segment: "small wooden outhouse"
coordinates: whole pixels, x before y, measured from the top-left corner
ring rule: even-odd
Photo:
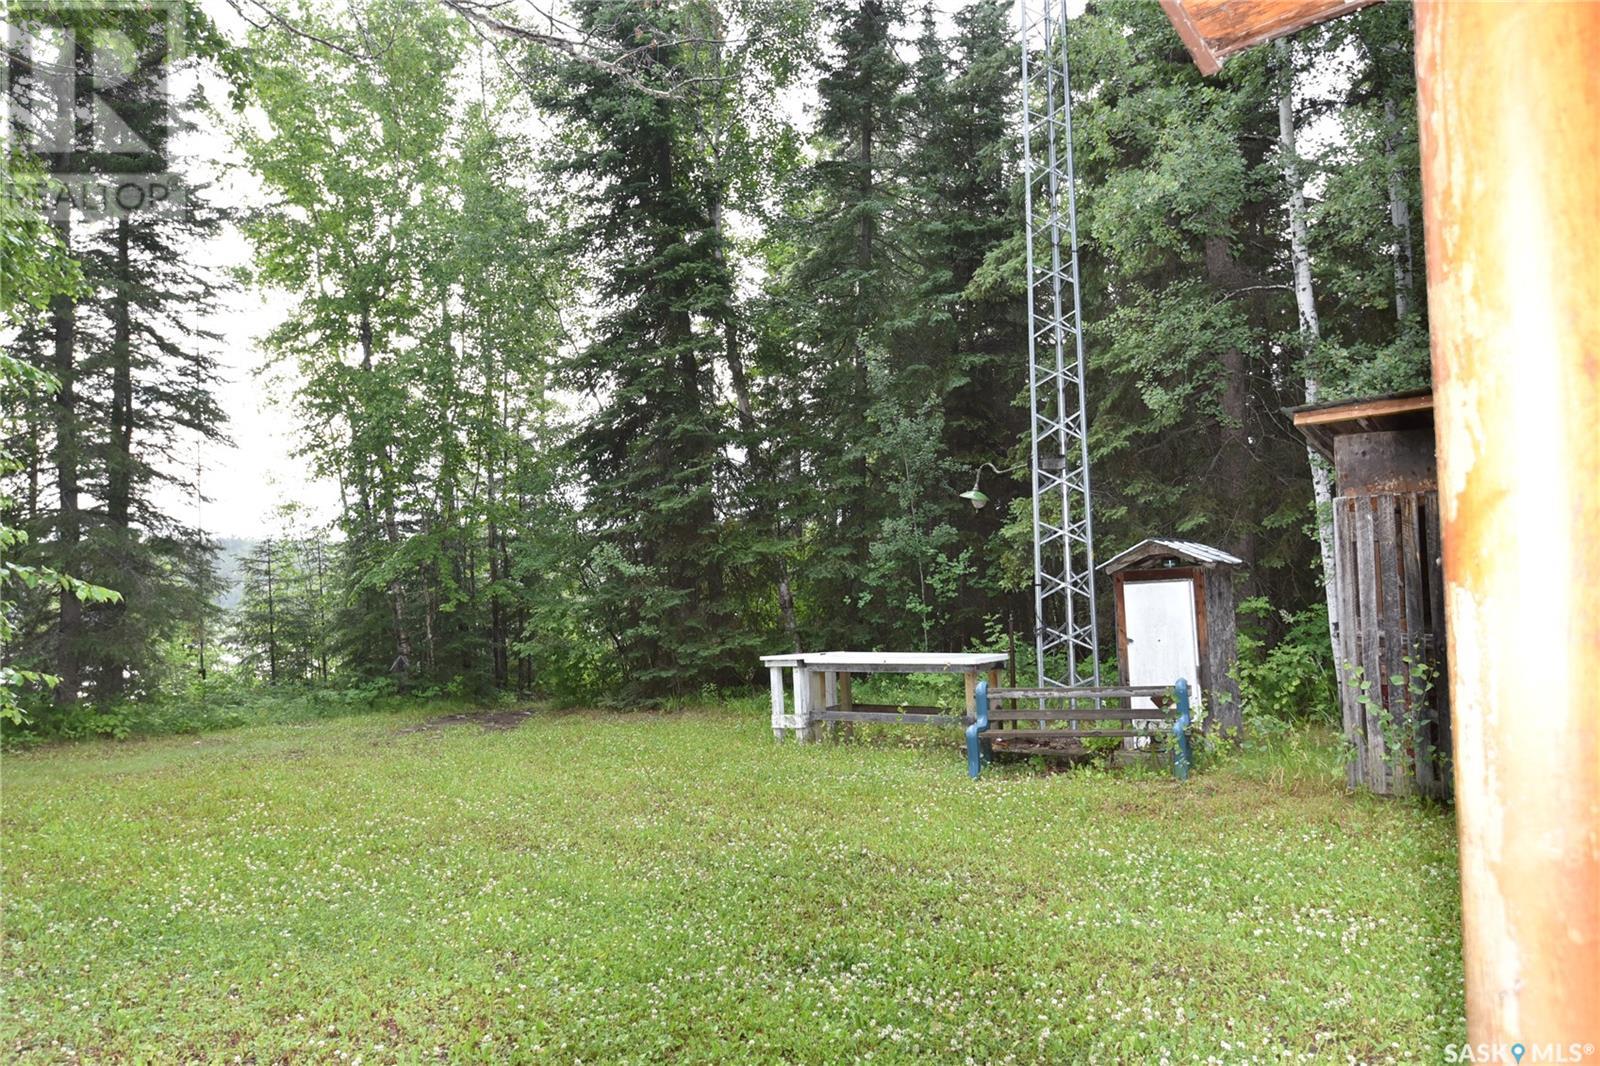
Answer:
[[[1311,446],[1333,462],[1336,487],[1332,518],[1336,615],[1334,629],[1343,729],[1350,746],[1348,783],[1383,795],[1417,793],[1444,798],[1452,794],[1451,747],[1442,562],[1431,390],[1423,390],[1294,408],[1290,415]]]
[[[1118,663],[1124,685],[1168,684],[1183,676],[1200,698],[1206,729],[1236,738],[1242,727],[1239,691],[1233,673],[1237,652],[1233,574],[1243,560],[1205,544],[1173,539],[1149,538],[1123,551],[1099,568],[1111,576],[1115,608]]]

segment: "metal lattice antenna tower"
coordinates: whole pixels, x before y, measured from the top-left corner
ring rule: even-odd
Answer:
[[[1078,260],[1067,41],[1067,0],[1019,0],[1022,65],[1021,89],[1027,243],[1032,485],[1035,586],[1035,640],[1039,686],[1099,684],[1098,629],[1094,591],[1094,558]]]

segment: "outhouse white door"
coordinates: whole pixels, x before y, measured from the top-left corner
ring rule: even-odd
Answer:
[[[1123,589],[1124,622],[1127,639],[1128,683],[1135,686],[1152,685],[1170,686],[1179,676],[1187,679],[1198,704],[1198,650],[1193,581],[1189,579],[1124,582]],[[1133,702],[1133,706],[1143,708],[1153,707],[1153,701],[1141,697]]]

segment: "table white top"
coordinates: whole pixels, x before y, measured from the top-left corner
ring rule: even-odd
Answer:
[[[834,651],[765,656],[760,660],[767,665],[799,665],[865,672],[879,671],[896,672],[962,672],[982,670],[1002,665],[1008,660],[1005,653],[893,652]]]
[[[802,664],[809,653],[787,653],[783,654],[767,655],[759,657],[762,663],[769,666],[792,666]]]

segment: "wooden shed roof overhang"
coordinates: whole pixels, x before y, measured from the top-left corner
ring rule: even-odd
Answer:
[[[1295,425],[1317,451],[1330,460],[1334,458],[1334,438],[1348,434],[1420,429],[1431,429],[1433,425],[1433,393],[1425,388],[1381,396],[1303,406],[1287,409]]]
[[[1215,74],[1228,57],[1255,45],[1372,4],[1378,0],[1160,0],[1161,5],[1203,75]]]

